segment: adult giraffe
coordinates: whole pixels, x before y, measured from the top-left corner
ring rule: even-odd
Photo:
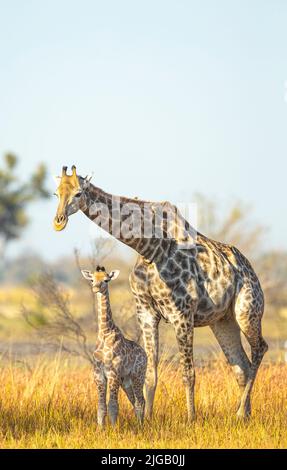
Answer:
[[[239,418],[247,418],[251,412],[250,395],[260,363],[268,347],[262,336],[261,321],[264,309],[264,297],[258,278],[249,262],[237,248],[212,240],[193,230],[187,221],[168,202],[158,203],[123,197],[114,196],[92,185],[88,179],[77,175],[75,166],[72,166],[72,175],[67,175],[67,167],[63,167],[62,176],[57,178],[58,187],[56,193],[59,199],[59,203],[53,227],[58,231],[64,229],[68,221],[68,217],[79,210],[109,233],[138,252],[139,256],[130,278],[130,285],[136,301],[138,319],[142,330],[145,349],[148,357],[148,363],[146,379],[146,404],[147,414],[151,416],[157,380],[158,348],[158,330],[159,322],[162,316],[173,325],[178,343],[183,371],[183,379],[186,391],[188,418],[193,419],[195,415],[194,402],[194,390],[195,376],[193,358],[193,339],[194,327],[210,326],[236,376],[238,384],[242,393],[237,413]],[[242,346],[240,332],[243,332],[251,347],[251,362]],[[176,213],[176,217],[170,217],[170,213]]]

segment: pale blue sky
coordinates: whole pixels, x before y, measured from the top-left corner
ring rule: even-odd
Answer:
[[[287,103],[284,99],[284,88],[287,77],[287,4],[284,0],[236,1],[105,1],[6,1],[0,0],[0,153],[11,150],[21,157],[21,170],[30,172],[39,161],[46,161],[50,174],[59,173],[63,164],[76,164],[81,175],[94,171],[94,184],[112,193],[158,200],[189,201],[197,190],[227,206],[235,198],[252,204],[254,220],[270,227],[265,243],[274,247],[287,248],[286,193],[287,153]],[[93,229],[83,215],[74,215],[64,233],[55,233],[51,226],[56,207],[56,199],[33,206],[30,211],[33,220],[22,241],[10,247],[10,253],[33,248],[48,257],[71,253],[74,246],[86,247]]]

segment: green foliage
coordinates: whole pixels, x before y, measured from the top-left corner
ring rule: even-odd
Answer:
[[[8,153],[3,157],[4,164],[0,171],[0,238],[3,244],[19,237],[29,221],[27,214],[27,208],[28,204],[40,198],[45,198],[49,197],[49,193],[44,185],[47,173],[46,167],[42,164],[39,164],[34,173],[24,183],[16,173],[18,161],[18,159],[14,154]]]

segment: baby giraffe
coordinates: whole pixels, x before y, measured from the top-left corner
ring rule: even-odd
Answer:
[[[118,277],[120,271],[116,270],[108,274],[104,267],[97,266],[95,273],[87,270],[82,270],[83,277],[91,282],[93,292],[97,298],[98,312],[98,337],[94,354],[95,363],[94,374],[98,392],[98,408],[97,419],[100,426],[104,426],[107,413],[107,405],[106,401],[107,385],[109,388],[109,394],[108,413],[111,424],[114,425],[117,419],[118,413],[118,398],[119,388],[122,387],[133,406],[137,417],[141,423],[143,423],[145,403],[143,392],[147,362],[146,352],[138,344],[125,338],[120,330],[113,321],[109,298],[108,283]]]

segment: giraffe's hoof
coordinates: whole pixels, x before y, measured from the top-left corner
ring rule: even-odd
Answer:
[[[189,414],[187,418],[188,422],[188,423],[192,423],[196,421],[196,414],[194,413],[190,414]]]
[[[243,410],[239,409],[236,414],[236,417],[238,421],[247,422],[251,417],[251,413]]]
[[[145,413],[145,419],[149,421],[152,420],[153,414],[153,410],[146,410]]]

